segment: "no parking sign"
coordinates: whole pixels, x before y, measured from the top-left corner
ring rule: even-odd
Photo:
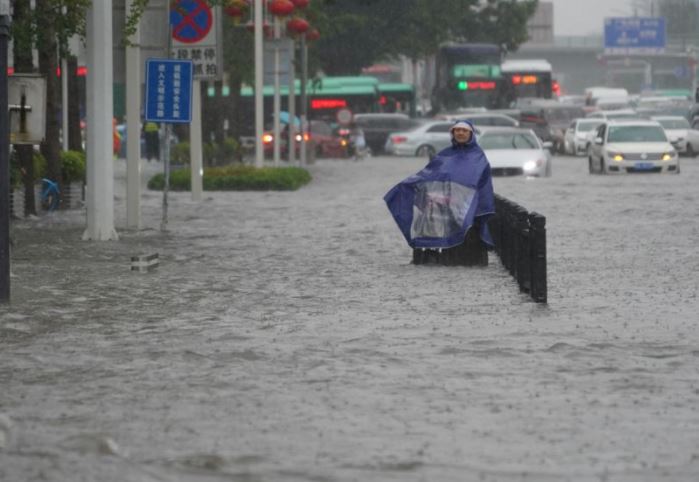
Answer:
[[[221,34],[220,21],[220,8],[211,9],[205,0],[173,0],[170,6],[170,24],[172,35],[172,45],[171,58],[179,60],[192,60],[195,79],[220,79],[222,71],[221,66],[220,38]]]

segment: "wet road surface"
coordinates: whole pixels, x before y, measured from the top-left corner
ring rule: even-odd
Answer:
[[[205,193],[203,203],[192,202],[188,193],[171,193],[169,232],[160,233],[160,192],[143,194],[144,231],[125,231],[123,161],[117,165],[116,204],[117,242],[83,242],[84,211],[61,212],[13,223],[12,305],[0,308],[0,480],[5,481],[593,481],[696,481],[699,477],[699,354],[696,245],[699,240],[699,160],[683,159],[681,175],[589,176],[584,158],[555,157],[551,179],[495,178],[496,192],[548,217],[548,306],[537,305],[524,296],[493,254],[486,269],[410,265],[411,253],[381,200],[391,186],[424,165],[422,159],[379,157],[358,162],[323,160],[310,168],[315,181],[296,193]],[[150,274],[130,272],[130,256],[159,252],[160,267]]]

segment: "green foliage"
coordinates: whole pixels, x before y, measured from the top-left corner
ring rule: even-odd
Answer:
[[[48,166],[46,158],[39,152],[35,150],[34,154],[33,159],[34,179],[39,182],[42,178],[46,177],[48,170]]]
[[[283,191],[296,190],[311,181],[311,176],[305,169],[294,167],[284,167],[276,168],[270,167],[258,168],[240,164],[208,168],[204,169],[203,189],[213,191],[245,191],[249,190],[264,191],[270,190]],[[177,191],[191,190],[190,173],[189,169],[180,169],[172,172],[170,176],[170,189]],[[164,179],[163,174],[157,174],[150,179],[148,183],[149,189],[162,190],[164,185]]]
[[[86,171],[86,156],[84,152],[78,151],[69,151],[61,151],[62,176],[64,182],[80,182],[85,181]]]
[[[190,161],[190,146],[189,142],[180,142],[171,148],[170,155],[170,160],[172,164],[179,165],[189,165]]]
[[[219,147],[219,151],[217,156],[219,160],[222,164],[228,164],[232,162],[239,156],[240,150],[240,146],[237,140],[233,138],[227,137]]]

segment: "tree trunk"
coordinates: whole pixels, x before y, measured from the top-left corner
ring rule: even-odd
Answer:
[[[60,83],[57,75],[58,55],[58,47],[53,19],[54,15],[51,9],[52,0],[36,0],[37,22],[37,46],[39,61],[39,70],[46,79],[46,93],[47,97],[46,110],[46,125],[45,140],[41,145],[41,151],[47,161],[47,177],[59,184],[59,190],[63,181],[60,154],[61,149],[60,140],[60,126],[59,121],[61,104],[60,99]]]
[[[68,85],[68,122],[69,126],[68,133],[68,146],[70,150],[83,151],[82,138],[82,134],[80,124],[80,107],[81,103],[80,80],[77,75],[78,62],[76,57],[71,55],[68,59],[67,63]]]
[[[15,73],[35,73],[32,55],[31,24],[31,11],[30,0],[15,0],[14,6],[12,32],[13,36],[13,53]],[[22,180],[25,191],[25,197],[24,212],[25,216],[36,215],[35,180],[33,157],[34,151],[32,145],[15,145],[19,165],[22,175]]]

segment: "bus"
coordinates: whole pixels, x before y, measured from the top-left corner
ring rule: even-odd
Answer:
[[[431,99],[433,112],[455,111],[459,109],[475,107],[494,108],[501,108],[506,106],[503,95],[506,91],[504,79],[501,72],[502,52],[501,48],[494,44],[472,43],[450,43],[441,44],[437,52],[435,66],[435,81]]]
[[[540,59],[523,60],[507,60],[502,63],[502,75],[507,79],[508,91],[508,102],[512,102],[518,99],[529,98],[552,99],[554,92],[554,83],[552,77],[552,66],[548,61]]]

